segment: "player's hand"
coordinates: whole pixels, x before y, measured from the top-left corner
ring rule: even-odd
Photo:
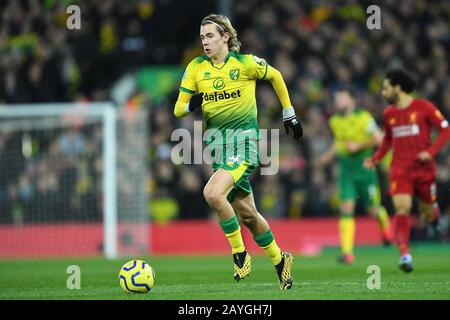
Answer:
[[[379,163],[372,158],[373,157],[367,157],[369,158],[365,158],[363,164],[365,168],[370,169],[374,169],[375,167],[375,166]]]
[[[283,110],[283,122],[287,136],[289,133],[292,130],[294,140],[299,140],[303,135],[303,129],[299,120],[296,116],[293,108],[291,105],[291,107],[284,109]]]
[[[303,135],[303,129],[297,117],[293,117],[295,118],[283,120],[285,129],[287,135],[289,135],[289,131],[292,130],[293,134],[293,139],[295,140],[299,140]]]
[[[203,93],[199,93],[192,96],[190,101],[189,104],[189,111],[191,112],[198,108],[202,106],[203,100]]]
[[[417,157],[420,161],[425,162],[432,160],[432,158],[431,154],[427,151],[421,151],[421,152],[417,154]]]

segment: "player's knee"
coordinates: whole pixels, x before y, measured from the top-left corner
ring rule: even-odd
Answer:
[[[397,207],[396,210],[396,215],[409,215],[410,213],[410,209],[406,207]]]
[[[340,212],[347,215],[350,214],[352,214],[354,210],[354,206],[353,204],[348,202],[345,202],[341,204],[340,208]]]
[[[217,207],[224,199],[225,198],[223,195],[216,191],[211,188],[207,188],[205,187],[203,191],[203,194],[206,201],[209,205],[213,208]]]
[[[372,208],[368,209],[368,212],[371,217],[376,218],[377,218],[378,214],[380,210],[380,208],[376,207],[377,208]]]

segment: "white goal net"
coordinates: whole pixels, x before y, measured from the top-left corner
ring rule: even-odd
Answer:
[[[83,103],[79,104],[48,104],[8,105],[0,107],[0,257],[34,257],[95,256],[104,255],[109,258],[125,256],[148,254],[149,230],[147,174],[148,170],[147,153],[147,113],[143,110],[118,108],[108,103]]]

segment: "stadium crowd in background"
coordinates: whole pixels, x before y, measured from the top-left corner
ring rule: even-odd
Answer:
[[[446,118],[450,119],[450,81],[448,59],[450,40],[448,29],[449,3],[444,1],[431,4],[424,0],[384,1],[381,7],[381,30],[369,30],[366,25],[368,1],[347,1],[343,2],[279,0],[232,1],[230,16],[244,44],[240,52],[251,52],[267,61],[282,73],[291,94],[292,102],[305,129],[305,135],[299,144],[294,146],[280,130],[280,174],[269,176],[253,175],[257,204],[266,217],[328,216],[337,213],[336,162],[324,167],[318,166],[318,158],[333,141],[326,122],[333,112],[332,97],[334,87],[350,84],[358,89],[358,105],[371,112],[381,127],[384,103],[380,96],[381,81],[387,68],[394,65],[404,65],[414,73],[419,81],[417,94],[434,102]],[[187,34],[185,30],[198,30],[202,16],[218,11],[218,2],[155,0],[120,1],[116,0],[92,1],[23,0],[0,2],[0,104],[36,102],[88,101],[109,100],[111,87],[122,75],[145,65],[185,65],[193,56],[202,54],[197,32]],[[210,173],[207,165],[177,166],[170,160],[171,132],[180,127],[192,129],[192,119],[201,120],[201,114],[194,114],[182,119],[174,119],[172,112],[177,93],[175,89],[163,102],[155,103],[150,96],[137,91],[141,107],[150,109],[149,162],[152,172],[149,184],[153,199],[151,207],[154,219],[161,222],[177,218],[208,218],[212,215],[202,196],[202,189]],[[257,92],[260,128],[282,128],[280,107],[269,85],[260,83]],[[450,149],[448,145],[437,157],[438,199],[443,213],[450,217]],[[73,31],[66,28],[66,7],[72,3],[80,4],[82,14],[82,29]],[[384,165],[381,174],[385,193],[388,167]],[[48,185],[61,178],[47,176]],[[7,143],[0,136],[0,153]],[[384,202],[388,209],[392,208],[385,194]],[[25,183],[18,175],[15,183]],[[189,10],[191,6],[202,10]]]

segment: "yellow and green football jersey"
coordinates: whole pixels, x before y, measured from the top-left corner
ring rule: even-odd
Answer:
[[[363,166],[364,159],[373,153],[373,148],[368,148],[355,153],[349,153],[346,147],[347,142],[351,141],[357,143],[369,143],[373,138],[374,131],[378,129],[377,125],[370,113],[362,109],[355,109],[350,115],[335,114],[330,118],[329,123],[334,136],[339,162],[338,186],[339,190],[339,197],[341,201],[353,200],[360,199],[366,207],[372,207],[380,204],[380,193],[378,177],[375,170],[367,169]]]
[[[214,65],[210,58],[205,55],[193,59],[188,65],[182,79],[180,90],[193,94],[198,93],[203,93],[202,111],[206,122],[207,138],[206,144],[225,144],[244,139],[259,139],[259,129],[257,117],[257,107],[255,94],[256,80],[264,80],[267,74],[268,66],[265,60],[250,54],[242,54],[230,52],[223,63],[219,65]]]
[[[370,113],[362,109],[356,108],[350,115],[344,115],[337,113],[330,118],[329,123],[332,132],[334,136],[338,155],[341,156],[348,156],[352,155],[347,151],[346,145],[349,140],[356,143],[369,143],[373,138],[374,131],[378,129],[377,125]],[[362,151],[371,151],[372,149]]]

